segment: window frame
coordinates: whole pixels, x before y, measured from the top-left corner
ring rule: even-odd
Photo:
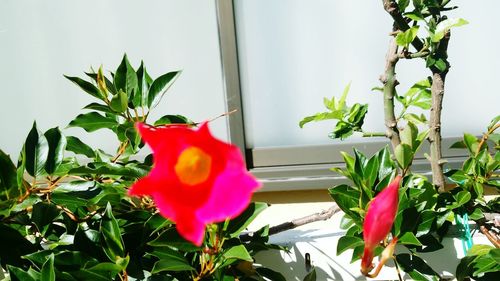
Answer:
[[[354,146],[370,156],[385,146],[389,145],[389,141],[383,138],[372,138],[364,140],[337,142],[333,144],[324,145],[248,148],[245,141],[244,120],[240,82],[236,27],[233,0],[216,0],[217,26],[218,24],[224,95],[227,111],[238,110],[228,116],[227,126],[229,141],[238,146],[244,155],[247,167],[252,173],[264,183],[263,191],[280,191],[323,189],[337,184],[346,183],[348,179],[332,172],[331,167],[343,167],[344,163],[340,151],[351,152]],[[448,149],[453,144],[461,139],[456,137],[446,137],[442,139],[443,157],[447,162],[447,168],[459,168],[468,155],[464,150]],[[431,173],[430,163],[422,151],[428,151],[429,144],[425,143],[423,148],[417,153],[412,166],[414,172],[421,173],[430,177]]]

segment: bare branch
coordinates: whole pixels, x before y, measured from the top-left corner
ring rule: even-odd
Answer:
[[[282,232],[296,228],[303,225],[318,221],[327,220],[331,218],[334,214],[340,211],[340,208],[335,204],[328,209],[321,212],[287,222],[269,228],[269,235],[273,235]],[[240,236],[241,241],[250,241],[253,235],[253,232],[247,233]]]

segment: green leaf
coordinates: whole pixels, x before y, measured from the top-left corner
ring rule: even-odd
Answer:
[[[399,46],[408,47],[413,41],[416,37],[418,33],[419,26],[414,26],[404,32],[402,32],[398,33],[395,40],[396,40],[396,42]]]
[[[421,14],[414,12],[407,12],[409,13],[405,13],[404,16],[411,19],[411,20],[418,21],[423,21],[424,19]]]
[[[26,281],[36,281],[40,280],[41,276],[38,272],[35,272],[39,274],[32,274],[36,271],[31,271],[32,273],[27,272],[20,268],[7,264],[7,267],[10,277],[11,280],[16,280],[11,277],[15,277],[18,279],[17,280]],[[7,279],[2,279],[5,280]]]
[[[440,58],[439,59],[435,61],[434,65],[439,71],[443,72],[447,69],[447,65],[446,61]]]
[[[418,139],[417,141],[418,133],[418,129],[412,122],[408,122],[405,128],[401,131],[400,135],[402,143],[407,144],[411,147],[414,152],[418,145]]]
[[[96,112],[90,112],[88,113],[79,115],[73,120],[69,123],[68,127],[79,127],[83,128],[86,132],[92,132],[101,129],[106,128],[110,129],[119,124],[115,119],[110,117],[106,117]]]
[[[461,186],[464,186],[466,182],[469,178],[469,176],[468,176],[461,170],[452,169],[444,173],[446,177],[447,177],[453,182]]]
[[[341,119],[343,115],[342,111],[338,110],[335,111],[318,113],[314,115],[306,117],[299,122],[299,127],[302,128],[306,124],[310,122],[314,122],[328,120],[334,119],[339,120]]]
[[[17,180],[17,174],[16,167],[7,154],[0,150],[0,201],[12,199],[16,199],[22,192],[19,187]]]
[[[152,274],[164,271],[189,271],[194,269],[188,262],[184,256],[178,251],[172,249],[168,247],[155,247],[151,255],[158,257],[160,260],[153,265]]]
[[[103,100],[103,98],[98,88],[91,83],[77,77],[73,77],[64,75],[64,77],[71,81],[77,85],[83,90],[87,93],[101,100]]]
[[[167,115],[163,116],[156,121],[155,120],[154,126],[164,125],[175,124],[194,124],[194,122],[190,120],[186,117],[181,115]]]
[[[413,159],[414,155],[414,154],[411,147],[407,144],[401,143],[396,147],[395,152],[395,156],[397,161],[401,168],[406,169],[411,163]]]
[[[426,262],[416,255],[412,255],[404,253],[405,254],[400,254],[396,255],[396,259],[398,263],[406,273],[408,273],[413,280],[439,280],[440,277],[438,273],[433,270]]]
[[[47,160],[45,164],[45,171],[49,174],[54,173],[62,162],[64,157],[64,152],[66,145],[66,139],[64,135],[63,135],[58,127],[54,127],[56,128],[49,129],[44,135],[48,143],[49,148],[48,153]]]
[[[106,113],[113,114],[115,114],[115,110],[114,112],[109,106],[103,104],[97,103],[91,103],[87,105],[82,109],[87,109],[99,111]]]
[[[231,220],[230,221],[226,228],[226,234],[227,232],[231,238],[239,236],[241,232],[245,230],[252,221],[263,211],[268,207],[267,203],[255,202],[251,202],[248,206],[243,213],[242,213],[237,217]]]
[[[475,220],[475,221],[480,220],[484,218],[484,215],[481,209],[477,208],[475,208],[473,212],[469,216],[470,219]]]
[[[147,105],[148,92],[149,90],[150,83],[148,83],[148,78],[150,78],[148,74],[144,65],[143,61],[141,61],[141,64],[136,73],[137,74],[138,84],[138,90],[133,98],[133,103],[134,107],[144,106]]]
[[[137,76],[135,71],[129,62],[126,53],[122,60],[115,73],[114,78],[114,84],[116,89],[119,94],[120,89],[127,94],[127,98],[132,96],[135,91],[136,93],[138,86],[138,81]]]
[[[232,247],[225,251],[224,250],[223,256],[225,260],[231,259],[242,260],[246,261],[253,262],[253,259],[247,250],[244,245],[238,245]]]
[[[411,0],[398,0],[397,2],[399,9],[399,10],[402,14],[408,6],[410,1]]]
[[[126,111],[128,103],[128,98],[126,93],[120,89],[116,95],[114,96],[113,97],[110,104],[110,108],[114,111],[120,113],[122,113]]]
[[[345,107],[346,102],[346,98],[349,92],[351,86],[351,82],[349,82],[344,89],[341,97],[338,102],[336,106],[336,110],[338,110],[343,111]]]
[[[403,235],[399,237],[398,242],[402,244],[409,245],[423,246],[422,245],[422,244],[412,232],[407,232],[403,234]]]
[[[500,115],[499,115],[495,117],[491,120],[491,121],[487,128],[488,130],[492,130],[495,125],[500,122]]]
[[[45,136],[39,134],[36,125],[35,121],[31,130],[28,135],[24,146],[26,171],[32,176],[35,177],[39,175],[43,172],[49,151],[49,147]]]
[[[101,221],[100,230],[103,236],[105,244],[103,249],[108,257],[112,262],[116,261],[118,257],[125,257],[123,241],[121,236],[121,232],[117,221],[114,216],[112,212],[111,204],[108,202],[106,209],[104,213]]]
[[[41,281],[55,281],[56,279],[54,265],[54,254],[50,254],[47,260],[43,265],[41,269]]]
[[[182,261],[174,259],[171,259],[165,260],[162,259],[158,261],[153,265],[153,269],[151,271],[152,274],[156,274],[160,272],[167,271],[172,271],[176,272],[181,271],[191,271],[195,269],[191,266],[191,265],[186,262],[188,261]]]
[[[463,190],[465,191],[461,191],[454,195],[453,196],[455,200],[455,202],[447,207],[449,209],[455,209],[469,202],[472,196],[471,196],[470,192]]]
[[[474,244],[467,252],[466,256],[477,256],[489,254],[490,250],[495,249],[493,246],[487,245],[478,244]]]
[[[32,217],[33,218],[31,218],[33,222],[37,227],[40,232],[43,232],[43,230],[45,226],[53,223],[53,220],[57,218],[60,214],[60,210],[53,204],[48,203],[44,202],[39,202],[33,206]]]
[[[177,249],[181,251],[188,252],[192,252],[199,251],[201,247],[198,247],[190,242],[181,237],[178,233],[174,228],[169,228],[164,231],[155,239],[146,244],[155,247],[169,247]]]
[[[67,142],[66,149],[68,151],[74,152],[76,154],[81,154],[86,156],[90,158],[94,158],[95,157],[95,153],[91,147],[84,143],[78,138],[73,136],[67,136],[66,139]]]
[[[353,249],[361,245],[364,245],[364,241],[361,238],[353,236],[342,236],[338,241],[336,254],[339,255],[349,249]]]
[[[431,34],[431,38],[432,42],[438,42],[444,37],[445,33],[449,31],[452,27],[457,27],[468,24],[468,23],[469,22],[464,19],[460,18],[452,18],[441,21],[436,27],[436,29],[433,34],[432,32]]]
[[[148,107],[150,108],[155,107],[169,88],[181,73],[181,71],[174,71],[165,74],[161,76],[154,80],[149,90],[148,97]]]
[[[471,154],[472,155],[476,155],[477,151],[478,151],[479,143],[478,139],[474,136],[470,134],[465,133],[464,136],[464,143],[467,148]]]

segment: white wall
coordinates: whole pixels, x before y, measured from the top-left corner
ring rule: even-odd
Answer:
[[[331,121],[306,125],[303,130],[298,127],[298,122],[304,117],[324,110],[322,97],[340,96],[345,85],[352,80],[349,102],[370,103],[369,111],[365,122],[367,131],[383,131],[382,96],[377,92],[372,92],[370,88],[381,85],[378,79],[384,69],[385,59],[392,23],[390,16],[383,9],[381,1],[283,0],[242,0],[235,3],[243,98],[247,143],[252,147],[333,143],[327,136],[335,124]],[[464,17],[470,24],[453,30],[449,48],[449,57],[452,67],[447,78],[443,114],[443,136],[460,136],[465,131],[476,134],[481,133],[493,117],[499,114],[500,94],[497,83],[500,76],[500,60],[496,57],[499,41],[494,35],[498,33],[497,12],[500,8],[500,2],[495,0],[471,1],[458,0],[451,3],[460,8],[450,13],[451,17]],[[414,83],[429,75],[422,59],[408,61],[400,61],[396,68],[399,82],[398,91],[403,93]]]
[[[169,71],[183,69],[182,74],[156,109],[152,119],[168,114],[183,114],[196,121],[202,121],[226,112],[223,94],[215,1],[195,0],[151,0],[147,1],[117,0],[110,1],[88,0],[69,1],[63,0],[40,1],[32,0],[1,0],[0,5],[0,134],[0,148],[16,159],[34,119],[43,131],[55,126],[65,127],[79,112],[81,108],[94,100],[62,75],[81,76],[92,67],[97,68],[102,64],[105,70],[115,70],[126,51],[133,66],[138,67],[142,58],[145,62],[148,71],[153,78]],[[79,128],[70,128],[65,132],[80,136],[89,143],[113,153],[117,142],[110,132],[103,130],[88,134]],[[224,118],[210,124],[217,136],[224,139],[228,138]]]

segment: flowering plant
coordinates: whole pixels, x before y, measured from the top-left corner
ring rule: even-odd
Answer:
[[[235,280],[244,276],[282,278],[281,274],[264,267],[253,265],[253,256],[261,250],[282,248],[268,244],[268,226],[254,233],[251,239],[241,240],[239,236],[257,215],[268,206],[264,203],[250,202],[251,195],[260,185],[246,170],[238,148],[212,137],[206,122],[200,125],[181,115],[165,115],[149,125],[149,113],[158,103],[168,88],[179,75],[180,71],[172,71],[152,80],[142,62],[138,69],[133,69],[125,55],[122,61],[110,79],[103,74],[102,67],[96,72],[85,73],[91,81],[76,77],[65,76],[84,91],[98,100],[84,107],[88,112],[79,115],[69,123],[69,127],[79,127],[89,132],[107,128],[115,134],[120,143],[114,155],[91,147],[77,137],[66,135],[58,128],[52,128],[41,134],[35,122],[15,165],[9,156],[0,151],[0,267],[8,271],[10,280]],[[146,142],[154,153],[139,160],[135,157]]]
[[[351,184],[341,184],[330,189],[330,194],[345,214],[342,224],[347,233],[338,241],[337,254],[352,249],[352,262],[361,258],[361,272],[368,277],[375,277],[387,259],[393,259],[401,281],[400,268],[415,280],[437,280],[442,277],[418,255],[423,252],[432,252],[445,247],[440,243],[454,222],[463,236],[465,257],[456,268],[456,276],[460,281],[470,277],[485,280],[493,280],[500,270],[498,238],[490,234],[491,225],[485,217],[488,212],[499,213],[498,197],[488,202],[484,199],[484,188],[493,188],[496,195],[500,189],[498,171],[500,167],[500,135],[494,132],[500,127],[500,116],[494,117],[482,139],[465,133],[463,140],[454,144],[451,148],[466,149],[470,156],[465,160],[461,169],[449,169],[441,153],[441,113],[446,75],[450,69],[447,52],[451,29],[466,24],[466,20],[459,18],[448,18],[445,13],[456,8],[448,5],[450,1],[407,1],[383,0],[384,8],[394,21],[384,72],[380,79],[382,86],[372,88],[383,93],[385,132],[368,132],[363,129],[364,119],[368,110],[368,105],[357,103],[349,107],[346,102],[349,86],[345,90],[341,97],[323,100],[328,111],[306,117],[299,123],[301,127],[312,121],[336,120],[336,124],[329,137],[344,140],[357,132],[366,137],[385,137],[389,139],[393,154],[387,146],[369,158],[355,148],[353,156],[343,152],[345,167],[332,169],[349,179]],[[396,66],[401,60],[424,59],[432,75],[416,83],[401,96],[397,91]],[[472,245],[469,219],[474,220],[493,245]],[[430,179],[412,169],[413,161],[428,161],[433,175]],[[374,272],[373,257],[381,255],[379,263]],[[396,243],[405,246],[406,250],[394,249]],[[427,33],[418,32],[425,26]],[[427,149],[424,144],[426,139],[429,144]],[[392,238],[388,244],[388,233]],[[397,112],[399,102],[401,110]],[[429,109],[429,118],[425,115]]]

